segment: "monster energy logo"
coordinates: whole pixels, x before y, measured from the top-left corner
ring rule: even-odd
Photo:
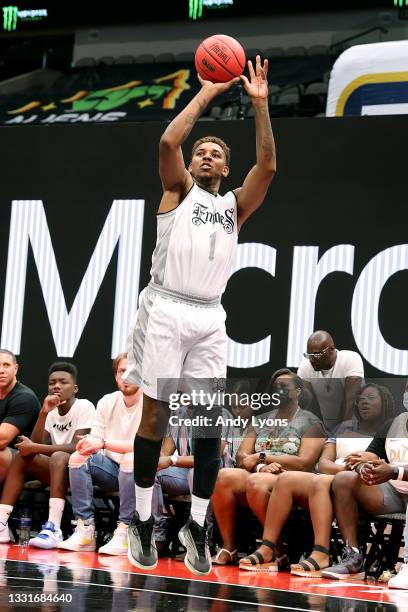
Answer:
[[[3,7],[3,29],[6,31],[11,31],[16,29],[17,24],[18,10],[18,6],[9,6]]]
[[[408,6],[408,0],[394,0],[394,6],[397,7],[401,7]]]
[[[193,20],[195,20],[202,17],[203,0],[189,0],[189,18]]]

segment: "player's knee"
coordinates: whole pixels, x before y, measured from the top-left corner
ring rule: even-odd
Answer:
[[[70,455],[68,466],[69,464],[69,468],[79,468],[87,463],[88,457],[87,455],[84,455],[76,451]]]

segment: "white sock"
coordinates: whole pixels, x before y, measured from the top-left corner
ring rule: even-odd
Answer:
[[[65,504],[65,500],[60,498],[49,498],[49,515],[48,520],[54,524],[56,528],[60,528],[62,516]]]
[[[198,497],[193,494],[191,497],[192,498],[191,509],[191,515],[193,520],[199,525],[203,527],[204,525],[206,515],[210,499],[205,499]]]
[[[0,504],[0,521],[3,525],[7,525],[9,517],[13,509],[13,506],[11,505],[4,504]]]
[[[145,488],[135,485],[136,507],[139,517],[141,521],[147,521],[150,517],[152,512],[151,511],[153,490],[153,486]]]

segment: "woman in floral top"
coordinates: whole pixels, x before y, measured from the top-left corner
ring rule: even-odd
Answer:
[[[291,566],[291,574],[310,578],[322,576],[321,572],[330,565],[329,554],[329,547],[333,516],[333,509],[330,492],[331,484],[335,474],[341,471],[353,469],[353,464],[349,462],[357,452],[365,450],[383,422],[394,414],[392,395],[388,389],[370,382],[361,389],[354,406],[354,419],[339,426],[335,436],[327,440],[318,465],[320,474],[292,472],[282,473],[277,480],[269,500],[263,536],[263,543],[254,554],[241,560],[239,569],[277,571],[276,546],[282,529],[291,511],[294,501],[309,510],[314,528],[315,543],[311,556]]]
[[[237,506],[249,506],[264,526],[269,497],[279,474],[287,470],[312,471],[321,453],[325,439],[324,429],[319,419],[311,413],[300,408],[298,403],[303,387],[303,382],[296,374],[284,368],[274,373],[271,379],[271,403],[279,406],[268,413],[252,415],[252,425],[249,429],[237,452],[237,468],[227,468],[220,470],[212,499],[215,516],[223,539],[223,547],[212,562],[223,565],[237,562],[237,552],[235,548],[235,522]]]

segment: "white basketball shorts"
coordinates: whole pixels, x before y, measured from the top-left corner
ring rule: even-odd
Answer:
[[[171,393],[180,390],[178,383],[181,378],[185,381],[201,379],[213,380],[226,379],[226,349],[227,339],[225,326],[226,312],[220,303],[202,304],[186,297],[180,298],[159,292],[149,286],[141,293],[138,312],[128,338],[128,366],[123,378],[126,382],[140,386],[146,395],[154,399],[168,400],[168,387],[164,394],[161,390],[163,386],[163,381],[170,381]]]

